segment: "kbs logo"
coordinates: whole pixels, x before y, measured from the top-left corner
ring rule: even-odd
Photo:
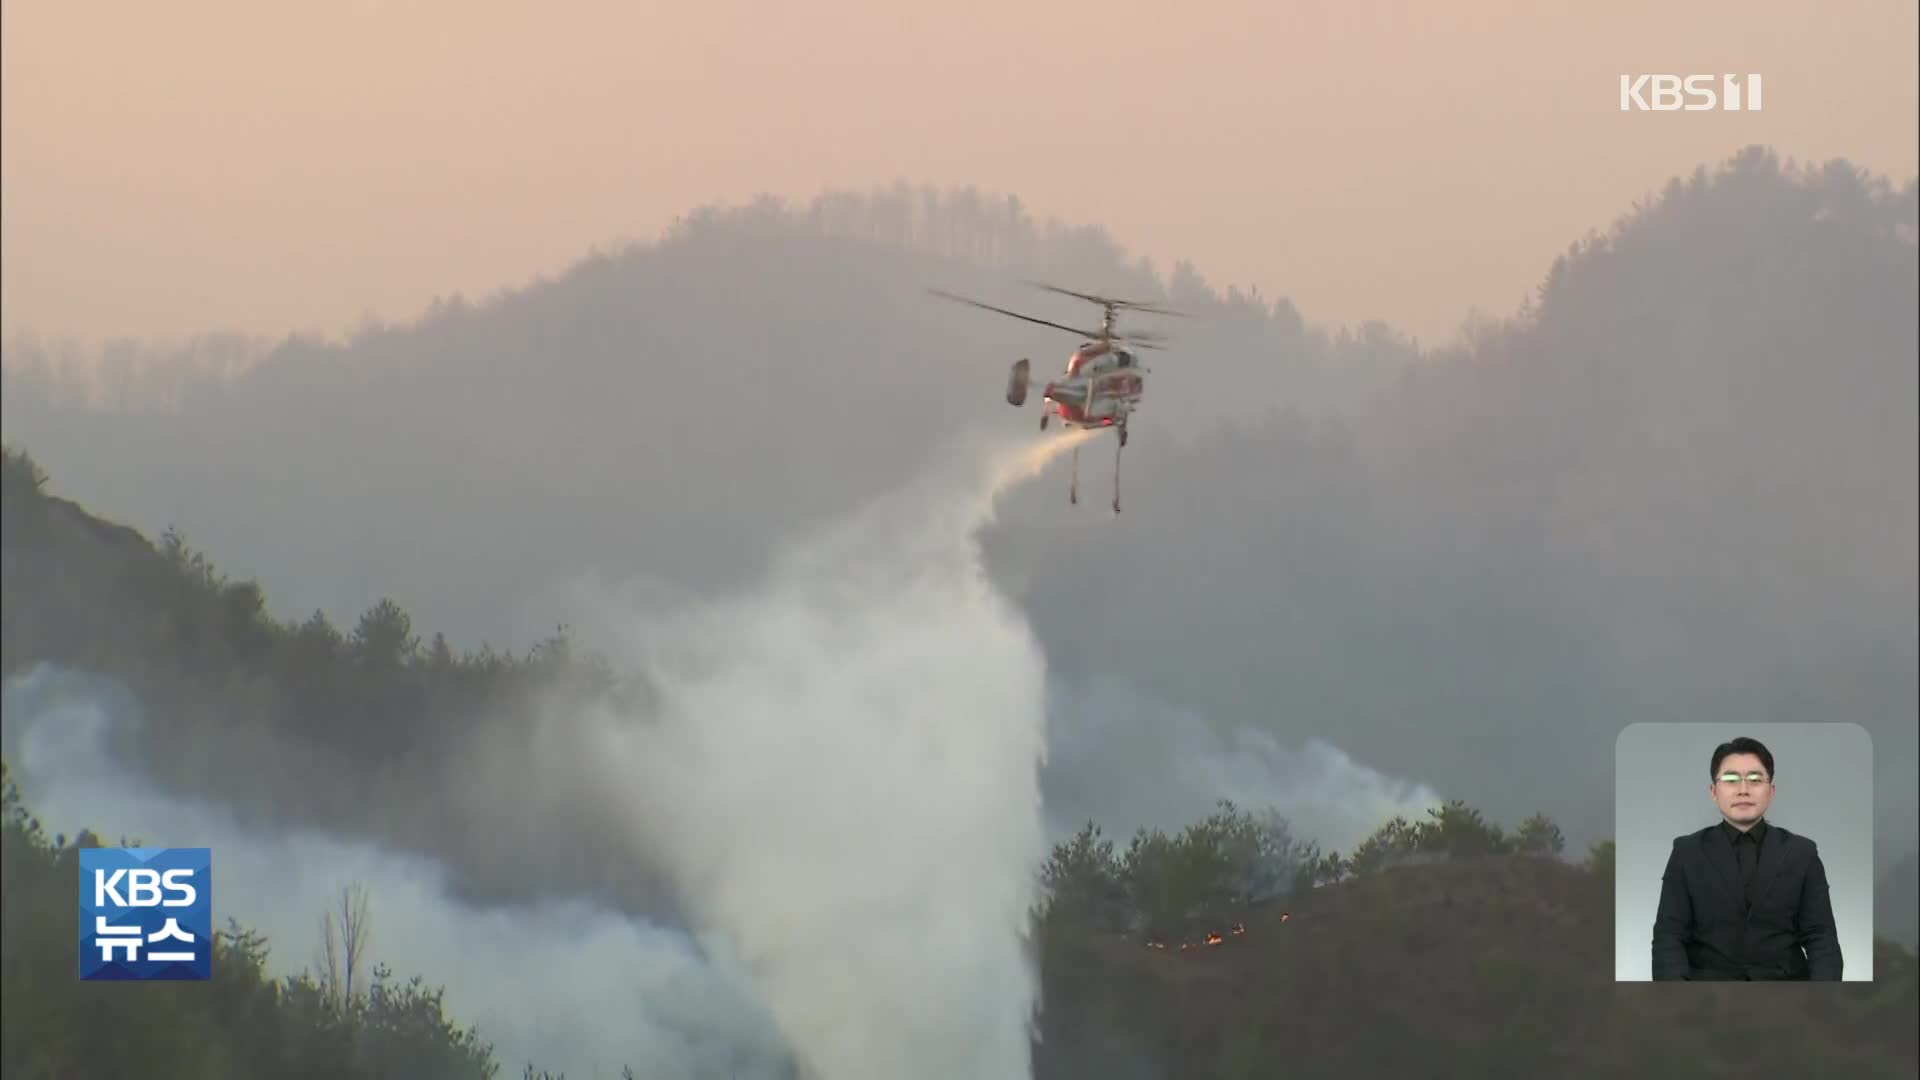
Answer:
[[[1622,74],[1620,78],[1620,111],[1712,111],[1761,111],[1763,82],[1759,73],[1742,76],[1733,74],[1721,75],[1675,75],[1669,74],[1629,76]]]
[[[211,976],[211,850],[207,848],[83,848],[80,852],[80,977],[84,980],[209,980]]]

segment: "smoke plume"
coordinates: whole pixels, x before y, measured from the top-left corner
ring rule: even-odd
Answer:
[[[9,681],[5,688],[6,752],[27,803],[51,833],[92,829],[108,844],[212,847],[216,929],[231,919],[266,936],[270,973],[293,976],[310,967],[319,943],[321,914],[350,883],[365,887],[371,936],[363,970],[385,962],[402,982],[416,973],[444,989],[448,1016],[493,1044],[505,1075],[518,1076],[524,1064],[571,1077],[614,1076],[627,1064],[639,1075],[729,1080],[788,1080],[793,1072],[781,1038],[718,942],[706,942],[584,902],[545,902],[527,907],[475,909],[450,897],[441,865],[313,830],[262,831],[219,804],[168,796],[116,760],[111,747],[143,720],[127,694],[110,681],[42,666]]]
[[[1037,980],[1024,935],[1046,846],[1038,773],[1046,750],[1046,675],[1043,655],[1020,611],[989,584],[975,534],[991,516],[995,494],[1088,438],[1076,432],[993,454],[985,475],[937,475],[788,551],[761,586],[678,616],[630,615],[619,631],[624,660],[659,688],[658,708],[642,718],[606,713],[595,718],[592,753],[610,790],[627,799],[640,834],[636,856],[664,861],[701,928],[732,942],[765,1003],[808,1069],[835,1080],[933,1076],[962,1080],[1028,1076]]]
[[[1278,813],[1298,840],[1316,842],[1322,849],[1348,852],[1395,816],[1417,821],[1444,802],[1442,794],[1427,783],[1388,775],[1358,761],[1328,741],[1312,737],[1296,748],[1285,745],[1270,731],[1248,726],[1215,725],[1196,713],[1161,703],[1116,678],[1092,683],[1055,678],[1048,757],[1043,777],[1051,835],[1062,839],[1092,820],[1122,844],[1136,827],[1177,831],[1211,813],[1219,800],[1230,800],[1243,810]]]

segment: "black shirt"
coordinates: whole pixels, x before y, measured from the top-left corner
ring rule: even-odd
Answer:
[[[1751,828],[1743,832],[1724,820],[1721,825],[1722,831],[1732,846],[1739,866],[1746,905],[1750,907],[1753,901],[1753,888],[1756,877],[1760,853],[1763,846],[1768,825],[1762,818]]]

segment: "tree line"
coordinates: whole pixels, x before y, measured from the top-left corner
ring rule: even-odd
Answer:
[[[0,760],[0,865],[4,865],[4,962],[0,967],[0,1059],[6,1075],[37,1078],[116,1074],[220,1080],[226,1077],[495,1079],[502,1069],[491,1042],[445,1013],[442,989],[417,974],[403,981],[369,949],[370,897],[358,886],[348,886],[321,916],[320,944],[311,964],[293,975],[268,975],[269,941],[231,918],[214,942],[212,983],[155,983],[128,994],[127,987],[78,981],[74,887],[80,850],[105,845],[93,831],[51,836],[26,806],[5,762]],[[1175,833],[1141,829],[1122,853],[1092,823],[1056,846],[1039,873],[1041,897],[1032,930],[1043,957],[1050,932],[1121,931],[1144,943],[1241,918],[1259,904],[1426,857],[1444,859],[1500,855],[1558,856],[1558,829],[1540,817],[1510,835],[1458,801],[1433,810],[1424,822],[1395,817],[1347,856],[1295,839],[1286,821],[1271,811],[1252,813],[1223,800],[1215,812]],[[549,1077],[528,1063],[525,1078]]]
[[[1092,821],[1055,848],[1040,872],[1045,896],[1035,915],[1041,928],[1060,922],[1136,936],[1147,942],[1187,941],[1229,927],[1264,905],[1323,886],[1372,876],[1395,867],[1426,862],[1504,856],[1561,859],[1565,840],[1557,823],[1538,813],[1510,832],[1461,800],[1447,801],[1418,822],[1396,815],[1347,853],[1322,850],[1320,843],[1299,838],[1276,810],[1249,811],[1223,799],[1211,814],[1173,833],[1142,827],[1122,850]],[[1595,844],[1580,864],[1586,871],[1611,877],[1612,840]]]

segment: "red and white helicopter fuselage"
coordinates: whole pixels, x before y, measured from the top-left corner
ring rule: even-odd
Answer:
[[[1157,334],[1118,334],[1114,324],[1118,310],[1129,309],[1174,316],[1182,313],[1147,304],[1081,293],[1035,282],[1041,288],[1097,304],[1104,310],[1098,330],[1074,327],[937,290],[934,294],[1007,316],[1079,335],[1084,340],[1069,357],[1063,372],[1040,387],[1042,400],[1040,427],[1045,431],[1052,417],[1059,417],[1064,428],[1100,429],[1115,428],[1118,438],[1115,462],[1114,511],[1120,510],[1120,449],[1127,444],[1129,420],[1143,398],[1147,368],[1139,363],[1134,349],[1156,349]],[[1029,359],[1024,358],[1011,365],[1005,399],[1015,407],[1023,406],[1035,385]],[[1078,446],[1073,449],[1073,475],[1069,500],[1077,504]]]
[[[1084,428],[1118,427],[1124,445],[1127,420],[1143,399],[1146,370],[1130,350],[1107,342],[1088,342],[1070,355],[1063,373],[1043,385],[1040,424],[1043,431],[1055,415],[1065,426]],[[1023,359],[1014,365],[1009,378],[1008,402],[1021,407],[1032,384],[1029,360]]]

